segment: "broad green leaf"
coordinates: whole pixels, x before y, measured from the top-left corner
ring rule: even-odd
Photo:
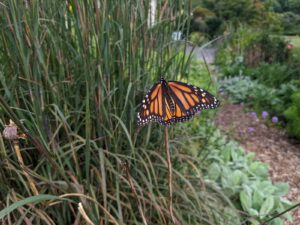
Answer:
[[[259,190],[255,190],[253,194],[253,208],[256,208],[254,209],[260,210],[261,205],[263,204],[264,199],[263,192],[262,194]]]
[[[276,184],[275,185],[276,189],[274,194],[281,197],[282,196],[283,196],[288,193],[289,188],[289,184],[287,183],[278,183]]]
[[[296,204],[286,199],[282,198],[281,201],[281,202],[285,208],[288,208],[293,206],[294,205]]]
[[[240,198],[241,204],[244,210],[248,212],[250,212],[250,211],[252,204],[251,195],[246,191],[244,190],[240,192]]]
[[[230,182],[229,177],[232,172],[230,169],[225,166],[222,166],[222,173],[221,182],[223,187],[231,187],[231,186]]]
[[[253,217],[257,217],[259,214],[257,210],[252,208],[249,210],[249,214]]]
[[[220,166],[216,163],[213,163],[209,166],[208,171],[208,177],[212,180],[216,181],[219,177],[221,172],[221,170]]]
[[[49,195],[41,194],[42,195],[38,195],[26,198],[16,202],[12,204],[0,211],[0,219],[2,219],[7,215],[17,208],[25,205],[31,203],[38,203],[43,201],[54,200],[69,200],[67,199],[58,197],[53,195]]]
[[[246,184],[243,184],[242,186],[244,191],[246,191],[249,196],[252,196],[252,191],[251,187]]]
[[[231,155],[232,161],[236,161],[238,157],[238,154],[236,149],[232,149],[231,151]]]
[[[260,222],[253,218],[250,218],[249,221],[251,225],[260,225]]]
[[[231,177],[231,181],[234,186],[235,184],[235,186],[240,184],[241,182],[242,177],[243,173],[239,170],[235,170],[230,177]]]
[[[262,181],[257,184],[257,190],[259,190],[266,196],[270,195],[274,193],[276,189],[274,185],[273,185],[271,181],[267,180],[266,181]]]
[[[249,162],[253,161],[255,158],[255,153],[253,152],[251,152],[247,154],[246,157],[248,161]]]
[[[260,213],[260,218],[263,218],[267,216],[272,210],[274,206],[274,200],[273,196],[269,196],[263,203],[260,209],[259,215]]]
[[[283,221],[279,218],[277,218],[273,220],[268,224],[273,225],[283,225]]]
[[[230,161],[231,153],[231,148],[227,147],[225,149],[221,151],[221,154],[224,161],[226,163]]]
[[[264,177],[268,177],[268,170],[267,166],[263,164],[260,162],[254,162],[252,163],[251,163],[250,167],[250,171],[256,175],[256,176],[266,178]]]

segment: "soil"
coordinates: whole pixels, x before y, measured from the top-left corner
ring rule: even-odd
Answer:
[[[266,163],[269,165],[269,172],[273,182],[287,182],[290,186],[290,192],[284,197],[287,199],[294,202],[300,202],[300,143],[288,137],[284,130],[276,127],[270,120],[270,118],[263,119],[259,115],[256,117],[249,112],[245,111],[243,106],[239,105],[226,105],[221,108],[217,114],[215,122],[218,127],[229,136],[239,142],[247,151],[256,153],[256,159]],[[292,213],[294,221],[290,222],[286,221],[285,225],[300,225],[300,207],[297,207]]]

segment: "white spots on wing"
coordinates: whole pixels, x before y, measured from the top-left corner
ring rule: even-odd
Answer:
[[[209,93],[202,89],[195,86],[194,86],[187,84],[188,85],[194,90],[194,93],[199,97],[197,98],[202,98],[206,97],[207,101],[208,102],[202,103],[204,102],[200,102],[192,107],[188,110],[184,111],[186,115],[182,117],[177,117],[173,116],[170,120],[164,122],[164,118],[158,115],[152,115],[148,112],[146,115],[146,111],[141,110],[144,114],[137,113],[137,117],[138,118],[137,123],[140,127],[141,126],[145,125],[150,122],[157,122],[161,124],[161,125],[168,126],[175,123],[180,122],[184,122],[192,118],[195,114],[199,114],[202,110],[209,109],[213,109],[219,106],[220,104],[216,97],[213,96]],[[142,109],[146,110],[149,109],[146,105],[150,103],[149,95],[150,91],[148,93],[142,101]],[[175,111],[175,105],[171,101],[170,107],[171,111]]]

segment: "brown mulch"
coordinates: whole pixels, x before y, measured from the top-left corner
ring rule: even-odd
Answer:
[[[263,118],[256,118],[248,112],[245,111],[242,105],[226,105],[220,109],[216,117],[215,123],[221,130],[240,143],[248,151],[255,152],[257,160],[267,163],[269,166],[269,170],[272,181],[277,182],[287,182],[290,186],[290,192],[285,196],[289,201],[300,202],[300,143],[289,138],[282,129],[275,128],[274,126],[266,126]],[[285,225],[300,225],[300,206],[292,213],[294,221],[292,222],[285,222]]]

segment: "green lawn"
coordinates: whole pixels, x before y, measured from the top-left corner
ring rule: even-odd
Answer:
[[[292,45],[293,43],[295,47],[300,47],[300,36],[284,36],[285,39],[292,42]]]
[[[285,40],[289,41],[294,45],[293,52],[298,55],[300,56],[300,36],[284,36]]]

